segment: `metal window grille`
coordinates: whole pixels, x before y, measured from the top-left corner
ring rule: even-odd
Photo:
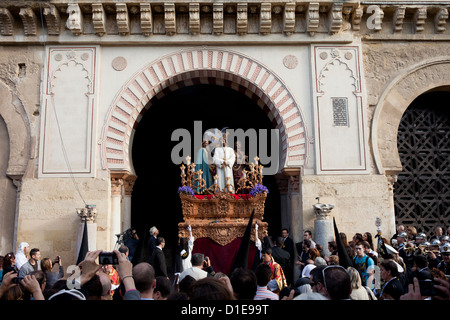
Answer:
[[[394,186],[394,195],[396,223],[414,226],[419,230],[429,235],[437,224],[444,227],[450,226],[450,120],[448,116],[429,109],[408,109],[403,116],[398,129],[398,147],[403,170],[398,176],[398,179]]]

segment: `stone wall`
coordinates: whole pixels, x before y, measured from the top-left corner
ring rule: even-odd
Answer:
[[[33,160],[36,156],[36,142],[38,138],[40,106],[40,89],[41,67],[43,63],[42,48],[22,46],[23,47],[3,47],[0,51],[0,146],[1,153],[0,166],[0,229],[1,236],[0,247],[2,254],[16,250],[15,238],[16,200],[16,188],[21,189],[21,178],[27,174],[27,167],[29,174],[33,175]]]
[[[364,64],[368,97],[368,107],[369,125],[371,129],[371,146],[374,166],[377,173],[396,174],[402,170],[397,148],[397,131],[399,123],[404,112],[415,98],[429,90],[440,88],[447,91],[450,84],[450,57],[447,53],[450,45],[443,42],[437,44],[432,42],[416,42],[412,43],[402,42],[393,43],[385,42],[368,42],[363,45]]]
[[[0,115],[0,150],[3,150],[0,153],[0,227],[0,251],[3,255],[8,252],[15,251],[13,243],[14,235],[15,206],[16,194],[16,189],[11,179],[7,177],[6,172],[8,164],[9,148],[9,138],[5,122]]]
[[[69,178],[50,178],[46,179],[23,179],[22,188],[20,195],[17,242],[27,241],[31,247],[39,247],[42,257],[48,257],[53,258],[57,255],[61,255],[65,266],[76,263],[77,234],[80,220],[75,209],[84,207],[83,199],[89,204],[95,204],[98,210],[97,219],[97,248],[111,250],[110,236],[109,195],[110,184],[109,179],[97,179],[78,178],[73,181]],[[83,198],[82,199],[74,184],[75,182]]]
[[[350,241],[354,234],[368,232],[375,236],[377,232],[377,228],[375,225],[375,220],[378,216],[382,221],[382,233],[386,238],[390,238],[395,232],[394,212],[391,183],[384,175],[328,175],[326,176],[302,176],[300,186],[302,194],[303,224],[303,230],[312,230],[314,235],[314,221],[316,217],[313,208],[313,204],[317,203],[316,197],[319,197],[320,203],[336,205],[329,216],[335,217],[339,232],[345,232],[349,241]]]

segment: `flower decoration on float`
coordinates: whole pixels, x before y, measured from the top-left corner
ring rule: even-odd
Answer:
[[[258,183],[253,187],[249,193],[251,196],[255,196],[259,194],[268,194],[269,192],[268,188],[267,187],[263,185]]]
[[[195,195],[194,191],[191,187],[187,186],[183,186],[178,188],[178,193],[180,194],[184,194],[193,196]]]

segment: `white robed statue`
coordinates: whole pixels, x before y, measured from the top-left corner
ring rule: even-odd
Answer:
[[[218,185],[220,190],[223,191],[234,192],[233,166],[235,161],[235,153],[233,149],[227,146],[225,134],[222,138],[223,142],[223,147],[216,147],[214,153],[213,162],[216,166],[216,170],[218,178]],[[228,185],[228,190],[224,188]]]

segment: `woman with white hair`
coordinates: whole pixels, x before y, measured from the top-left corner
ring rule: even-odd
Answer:
[[[15,264],[18,270],[19,268],[19,271],[23,264],[24,264],[29,261],[28,260],[27,255],[28,255],[30,251],[30,247],[28,243],[26,242],[21,242],[15,254],[16,259],[16,263]]]

